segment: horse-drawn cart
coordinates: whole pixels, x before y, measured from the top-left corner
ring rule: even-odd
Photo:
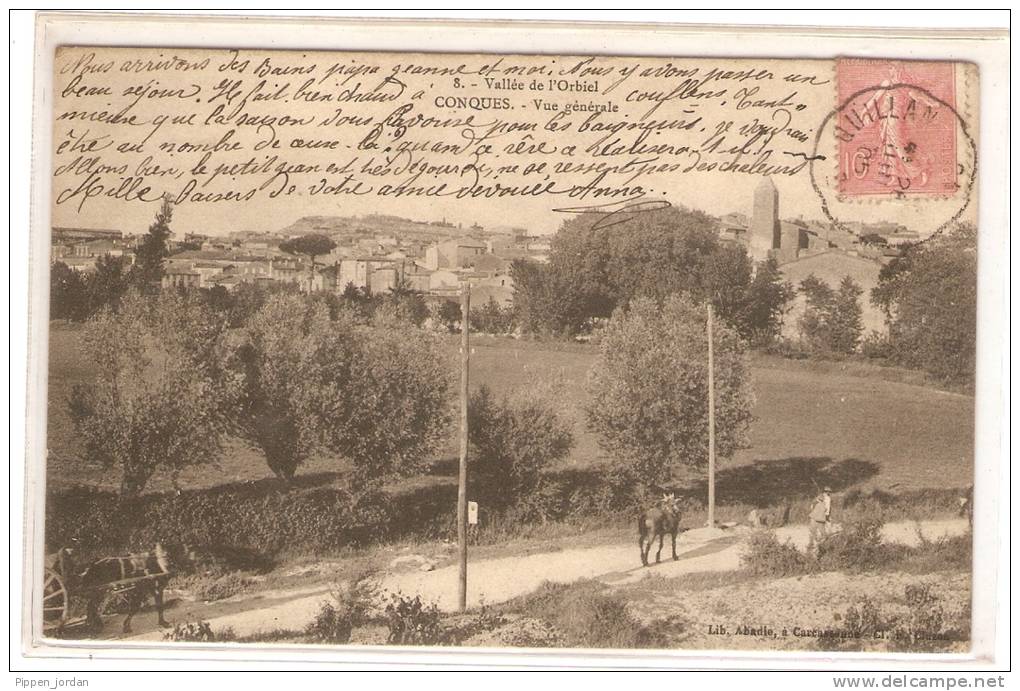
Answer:
[[[140,591],[150,590],[152,585],[158,580],[165,580],[172,575],[171,571],[162,569],[142,575],[131,574],[127,569],[121,568],[118,577],[100,582],[88,582],[88,571],[78,574],[71,563],[70,554],[66,549],[46,556],[42,602],[43,634],[48,635],[58,635],[66,629],[83,625],[102,626],[98,616],[131,610]],[[118,562],[124,558],[106,558],[92,564]],[[91,607],[93,621],[89,623],[89,611]]]

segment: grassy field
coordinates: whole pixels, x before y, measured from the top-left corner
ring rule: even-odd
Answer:
[[[814,480],[834,484],[837,491],[855,487],[896,492],[966,486],[973,481],[974,398],[926,386],[916,373],[858,363],[813,362],[754,356],[751,369],[756,398],[750,448],[720,462],[718,489],[720,502],[756,503],[756,498],[776,490],[811,493]],[[596,436],[585,429],[583,416],[584,382],[598,351],[594,346],[476,337],[472,344],[471,388],[487,385],[499,395],[520,387],[546,386],[554,393],[564,413],[573,421],[577,443],[565,465],[582,470],[603,458]],[[47,481],[50,487],[85,484],[116,488],[119,483],[116,474],[83,459],[66,409],[72,385],[89,380],[91,369],[79,350],[80,328],[53,322],[50,333]],[[259,453],[235,445],[216,467],[194,469],[182,476],[183,486],[199,488],[223,483],[262,479],[271,475]],[[301,469],[302,474],[324,473],[326,479],[344,466],[339,459],[314,458]],[[170,488],[166,478],[155,478],[148,489],[156,491]],[[446,480],[435,477],[408,481],[409,485]],[[452,440],[444,458],[452,457],[455,447]],[[449,348],[456,350],[456,339],[450,338]]]

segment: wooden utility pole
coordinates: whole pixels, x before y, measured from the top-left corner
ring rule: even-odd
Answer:
[[[458,604],[459,611],[465,611],[467,603],[467,499],[466,495],[467,473],[469,361],[469,330],[470,288],[468,284],[463,284],[461,290],[461,380],[460,395],[461,411],[457,519],[459,559]]]
[[[707,525],[711,528],[715,527],[714,511],[715,507],[715,415],[713,331],[713,312],[711,302],[707,306],[707,332],[708,354],[708,432],[709,436],[708,445],[708,513]]]

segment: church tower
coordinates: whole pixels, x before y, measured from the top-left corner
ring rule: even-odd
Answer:
[[[751,258],[756,261],[761,261],[768,257],[771,251],[779,249],[781,244],[778,202],[778,191],[770,177],[763,177],[754,193],[752,214],[750,223],[748,252]]]

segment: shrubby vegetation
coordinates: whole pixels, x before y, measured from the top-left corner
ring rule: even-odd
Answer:
[[[80,272],[57,260],[51,265],[50,288],[50,318],[81,322],[88,320],[106,309],[115,312],[119,309],[121,301],[131,289],[143,294],[152,295],[158,292],[166,258],[169,254],[168,239],[170,235],[169,223],[172,217],[172,206],[168,199],[164,199],[154,221],[136,249],[134,265],[129,266],[124,258],[108,255],[98,257],[94,271]]]
[[[564,647],[579,648],[613,648],[658,647],[664,642],[654,629],[644,626],[631,615],[623,598],[619,595],[611,593],[606,585],[593,580],[582,580],[569,584],[544,583],[534,591],[509,602],[504,608],[509,612],[519,613],[551,625],[564,636]]]
[[[491,295],[488,301],[479,307],[472,306],[469,316],[469,325],[472,332],[477,332],[498,335],[511,333],[514,328],[514,310],[512,305],[502,306]],[[459,320],[459,310],[456,316]]]
[[[519,328],[528,333],[572,335],[589,331],[596,320],[608,318],[618,309],[641,297],[663,300],[672,295],[686,295],[696,301],[711,300],[719,315],[746,339],[765,340],[777,335],[786,302],[793,296],[782,280],[773,261],[754,266],[743,248],[720,241],[714,220],[701,212],[673,207],[623,216],[618,222],[607,223],[604,214],[584,213],[565,221],[553,239],[549,263],[545,266],[518,260],[512,267],[515,290],[514,304]]]
[[[387,643],[398,645],[435,645],[444,642],[444,632],[441,626],[441,615],[435,603],[425,603],[418,594],[413,597],[396,594],[391,594],[390,601],[385,607],[385,618],[388,630]]]
[[[755,531],[748,539],[741,557],[741,566],[754,576],[783,577],[803,574],[812,570],[812,559],[807,555],[796,548],[790,541],[780,542],[774,531],[762,529]]]
[[[685,298],[674,296],[661,303],[649,298],[635,299],[627,309],[619,308],[602,333],[600,356],[589,378],[588,426],[600,434],[604,447],[643,484],[655,483],[668,484],[674,473],[704,466],[708,458],[707,361],[707,340],[704,309]],[[723,458],[746,446],[753,399],[742,341],[735,331],[724,324],[717,324],[714,330],[716,424],[716,451]]]
[[[237,642],[237,637],[232,628],[228,627],[219,631],[214,631],[208,621],[190,621],[175,624],[174,628],[163,636],[164,640],[174,642],[202,642],[206,643],[219,642]]]
[[[883,520],[874,516],[849,520],[840,531],[821,540],[816,557],[803,552],[789,541],[780,542],[774,531],[766,529],[757,530],[750,537],[741,556],[741,566],[751,574],[760,576],[781,577],[831,571],[858,573],[888,570],[900,570],[910,572],[928,572],[951,569],[969,569],[972,555],[972,534],[966,534],[932,540],[922,537],[915,547],[882,541]]]
[[[539,487],[544,468],[564,458],[575,443],[570,427],[546,396],[531,390],[498,400],[484,386],[471,396],[469,404],[469,436],[473,448],[469,492],[485,506],[503,510],[527,502]],[[540,515],[542,507],[533,507]]]
[[[133,295],[125,300],[118,312],[106,309],[90,321],[85,331],[85,346],[95,364],[96,382],[76,386],[71,401],[71,415],[91,457],[121,470],[123,494],[137,494],[157,469],[176,476],[184,466],[214,461],[228,433],[239,435],[263,453],[272,472],[290,482],[301,462],[315,451],[325,450],[345,456],[355,465],[351,480],[363,485],[391,474],[406,474],[418,469],[443,436],[449,418],[451,371],[436,341],[428,334],[401,319],[395,310],[379,310],[369,323],[359,324],[355,315],[341,308],[331,317],[328,304],[296,294],[274,294],[246,320],[239,334],[228,334],[227,325],[195,291],[165,291],[156,296]]]
[[[301,462],[313,452],[325,446],[325,428],[331,417],[346,415],[353,382],[351,371],[356,345],[354,340],[353,323],[349,318],[332,322],[325,306],[313,303],[298,294],[273,296],[244,326],[244,342],[237,352],[243,389],[236,415],[237,428],[249,442],[262,452],[271,470],[282,480],[291,480]]]
[[[414,328],[394,314],[377,314],[372,323],[356,331],[358,345],[351,363],[351,381],[345,399],[349,404],[342,412],[327,408],[323,432],[327,448],[335,449],[354,463],[353,479],[361,484],[390,475],[408,475],[426,466],[430,455],[445,437],[452,411],[453,364],[446,359],[437,340],[430,334]],[[327,398],[334,392],[322,391]]]
[[[381,596],[379,589],[370,573],[365,572],[357,575],[349,581],[334,584],[331,590],[331,600],[323,602],[313,621],[306,627],[305,635],[314,642],[338,644],[348,643],[354,628],[369,622]]]
[[[843,278],[838,289],[834,289],[811,274],[802,281],[800,288],[806,299],[805,311],[798,324],[803,340],[812,351],[821,354],[849,355],[857,351],[863,329],[860,297],[863,291],[849,275]]]
[[[888,353],[894,361],[906,366],[921,369],[940,379],[951,382],[972,382],[975,372],[977,284],[977,231],[972,225],[960,225],[950,231],[907,249],[902,256],[893,260],[880,272],[880,285],[872,291],[871,301],[885,311],[889,325]]]
[[[455,490],[423,494],[386,495],[376,491],[354,491],[342,486],[291,487],[283,492],[277,483],[233,485],[177,493],[151,493],[130,497],[87,487],[48,492],[46,506],[46,544],[51,551],[73,543],[84,554],[122,550],[147,550],[157,542],[206,546],[216,551],[227,547],[252,565],[260,567],[285,554],[324,554],[347,548],[407,537],[432,538],[446,534],[444,520],[455,499]]]
[[[69,401],[71,416],[90,458],[121,472],[121,493],[128,496],[140,493],[157,469],[175,478],[185,466],[212,462],[220,454],[228,428],[232,403],[237,399],[238,381],[228,370],[229,353],[224,325],[195,297],[169,292],[152,297],[133,294],[123,300],[118,313],[106,308],[89,322],[84,332],[84,347],[95,367],[96,381],[75,386]]]
[[[836,625],[817,640],[816,646],[822,650],[859,650],[875,647],[893,652],[935,652],[944,651],[948,642],[969,640],[970,636],[970,615],[969,608],[952,616],[945,608],[936,584],[924,581],[905,585],[901,606],[895,612],[867,597],[848,607],[842,615],[835,615]]]

